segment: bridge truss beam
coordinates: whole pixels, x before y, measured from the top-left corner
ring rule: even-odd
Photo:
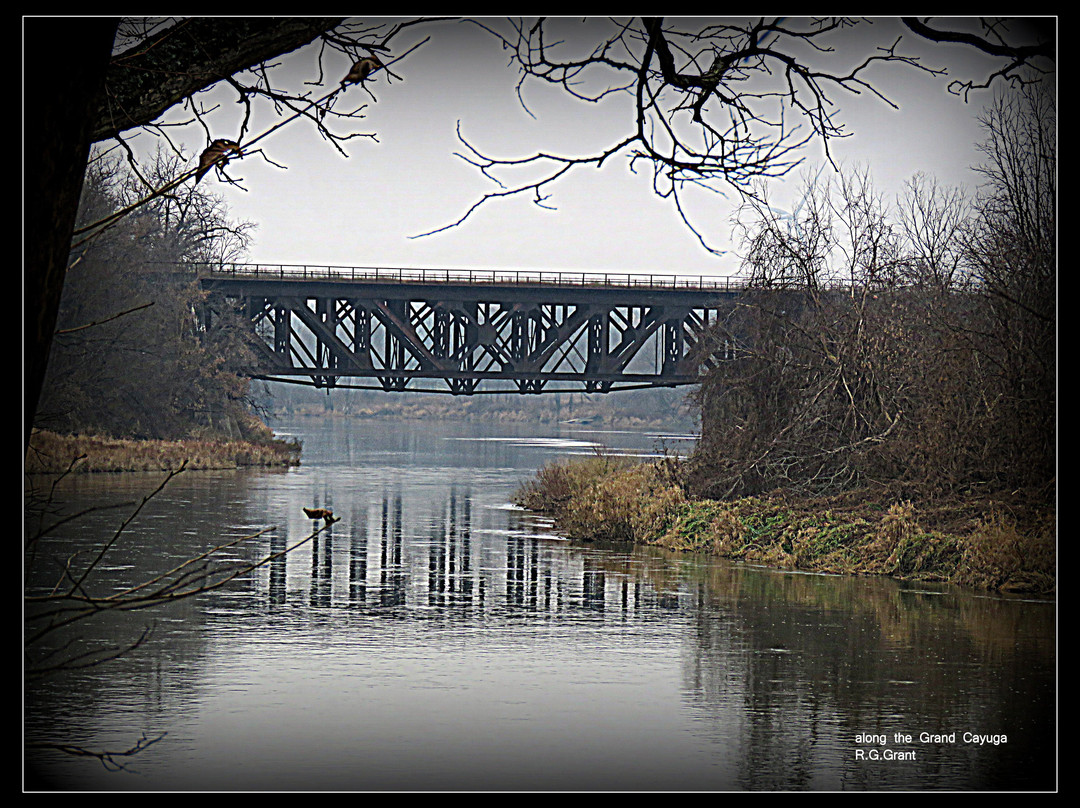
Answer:
[[[699,382],[695,345],[729,302],[723,294],[664,289],[542,288],[434,284],[329,282],[222,278],[203,279],[213,305],[225,304],[244,314],[255,330],[258,361],[246,371],[253,377],[325,387],[369,387],[394,392],[411,390],[466,395],[517,390],[524,394],[573,391],[600,392],[643,387],[671,387]]]

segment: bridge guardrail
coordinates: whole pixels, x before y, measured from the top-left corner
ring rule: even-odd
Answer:
[[[706,291],[741,290],[746,288],[745,280],[720,277],[630,273],[515,270],[429,269],[298,265],[247,263],[195,264],[187,263],[187,267],[200,274],[241,278],[267,278],[291,280],[373,281],[395,283],[450,283],[476,285],[533,285],[575,287],[614,287],[699,290]]]

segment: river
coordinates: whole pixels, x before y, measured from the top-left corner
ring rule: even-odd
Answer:
[[[232,538],[270,531],[229,551],[237,559],[255,560],[304,539],[313,529],[301,507],[330,507],[341,519],[314,539],[226,588],[157,609],[114,615],[81,628],[76,643],[127,646],[151,626],[146,642],[113,661],[28,682],[24,688],[24,735],[27,741],[59,741],[95,750],[128,750],[142,737],[158,740],[111,771],[97,759],[28,746],[23,787],[29,790],[188,791],[408,791],[1049,790],[1057,784],[1055,603],[879,579],[797,574],[651,549],[574,543],[555,534],[549,522],[512,506],[512,492],[543,463],[597,448],[642,455],[688,447],[686,436],[592,428],[308,418],[274,423],[275,432],[303,440],[302,466],[292,469],[181,473],[147,504],[110,549],[87,584],[101,594],[133,585]],[[34,593],[51,588],[72,553],[79,568],[134,508],[92,511],[39,540],[28,579]],[[65,478],[53,497],[64,513],[142,498],[160,482],[162,474],[93,474]]]

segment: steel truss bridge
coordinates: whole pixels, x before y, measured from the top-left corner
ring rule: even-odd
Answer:
[[[699,382],[702,357],[695,351],[706,330],[744,289],[723,279],[679,276],[549,272],[363,268],[249,264],[187,265],[209,296],[202,317],[210,317],[224,305],[242,314],[254,329],[258,363],[245,371],[254,378],[330,387],[354,387],[401,391],[445,392],[458,395],[514,391],[526,394],[573,391],[600,392],[647,387],[671,387]]]

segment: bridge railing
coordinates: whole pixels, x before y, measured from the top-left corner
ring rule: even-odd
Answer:
[[[740,290],[746,287],[745,281],[737,278],[636,273],[455,269],[426,269],[239,263],[187,264],[200,275],[249,279],[316,280],[430,284],[447,283],[477,285],[532,285],[585,287],[608,287],[707,290]]]

